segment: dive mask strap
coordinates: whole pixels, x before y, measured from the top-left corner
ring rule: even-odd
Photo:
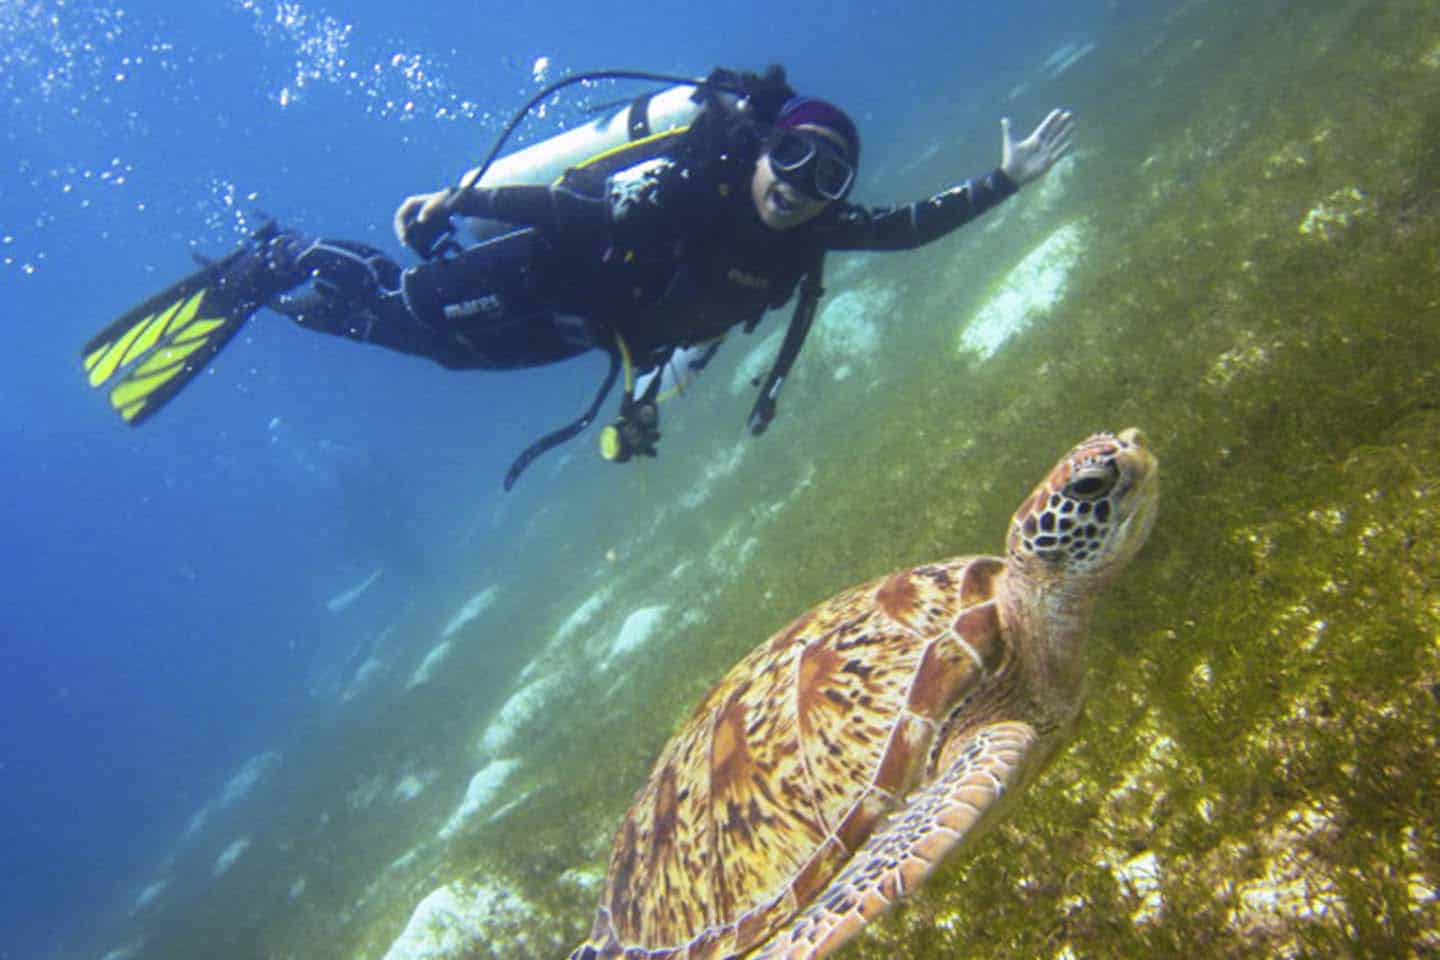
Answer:
[[[765,432],[776,413],[778,396],[793,364],[798,356],[814,320],[819,301],[824,292],[822,282],[824,251],[819,251],[802,281],[799,297],[782,345],[762,386],[761,391],[747,419],[747,425],[752,435],[757,436]]]

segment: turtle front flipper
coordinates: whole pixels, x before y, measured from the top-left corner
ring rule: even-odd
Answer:
[[[915,793],[906,805],[871,836],[827,889],[788,927],[759,948],[747,960],[818,960],[838,949],[861,928],[918,885],[997,808],[1004,792],[1017,786],[1028,754],[1038,738],[1035,730],[1026,723],[1004,722],[981,727],[962,748],[958,759],[939,779]]]

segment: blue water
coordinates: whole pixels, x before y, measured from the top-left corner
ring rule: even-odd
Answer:
[[[986,130],[957,179],[995,162],[1001,94],[1063,42],[1096,38],[1123,11],[1108,3],[841,3],[818,0],[757,4],[236,3],[0,2],[0,97],[6,141],[0,156],[0,283],[6,340],[0,352],[0,431],[6,451],[0,519],[7,549],[0,589],[0,850],[0,957],[45,957],[134,894],[194,813],[244,760],[272,746],[281,751],[315,709],[315,679],[353,655],[359,626],[455,568],[478,569],[504,555],[505,543],[466,522],[495,508],[505,467],[519,449],[582,410],[604,365],[594,358],[524,374],[454,374],[417,360],[303,333],[272,316],[258,318],[168,410],[139,430],[123,426],[81,376],[78,348],[114,315],[191,268],[190,253],[223,254],[267,212],[300,229],[369,241],[401,256],[387,225],[400,198],[450,182],[488,147],[502,120],[537,88],[531,65],[549,56],[553,78],[568,70],[626,66],[701,75],[717,64],[755,69],[782,60],[797,86],[844,103],[861,120],[870,175],[953,130]],[[538,469],[512,497],[516,520],[566,491]],[[331,614],[325,602],[382,565],[387,574],[349,610]],[[554,128],[553,116],[524,128],[530,137]]]

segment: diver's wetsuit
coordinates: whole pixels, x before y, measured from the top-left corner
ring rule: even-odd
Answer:
[[[751,180],[760,145],[756,140],[712,156],[659,156],[604,177],[575,169],[554,186],[516,186],[470,191],[465,212],[517,226],[513,232],[404,271],[375,249],[342,241],[295,242],[290,256],[315,288],[277,298],[271,304],[306,327],[430,358],[449,368],[509,369],[555,362],[611,343],[616,332],[623,336],[639,370],[654,369],[675,349],[715,340],[737,325],[752,324],[790,298],[802,276],[824,250],[902,250],[928,243],[967,223],[1018,189],[999,169],[917,203],[880,209],[833,202],[817,219],[783,232],[764,226],[751,199]]]

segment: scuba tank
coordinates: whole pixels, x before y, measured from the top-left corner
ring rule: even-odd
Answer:
[[[664,151],[672,138],[682,138],[703,113],[727,114],[770,123],[786,100],[793,95],[782,67],[772,65],[763,75],[717,68],[702,80],[649,72],[621,70],[592,71],[569,76],[542,89],[513,115],[480,165],[462,175],[456,188],[551,185],[571,169],[584,168],[603,162],[616,169]],[[565,87],[601,79],[650,81],[675,84],[669,89],[642,95],[609,115],[501,157],[501,150],[522,121],[544,100]],[[451,223],[439,220],[425,227],[412,226],[404,241],[425,260],[458,253],[464,248],[454,239]],[[480,242],[510,228],[480,218],[464,218],[467,230]]]
[[[649,147],[658,152],[671,138],[685,133],[712,96],[724,109],[735,110],[741,100],[738,93],[715,88],[702,95],[699,81],[641,95],[605,116],[495,159],[486,167],[472,171],[461,180],[461,186],[487,188],[522,185],[549,185],[560,179],[569,170],[608,160],[638,161],[637,151]],[[483,240],[511,227],[478,218],[466,218],[463,224],[475,240]],[[470,176],[484,169],[478,177]]]

